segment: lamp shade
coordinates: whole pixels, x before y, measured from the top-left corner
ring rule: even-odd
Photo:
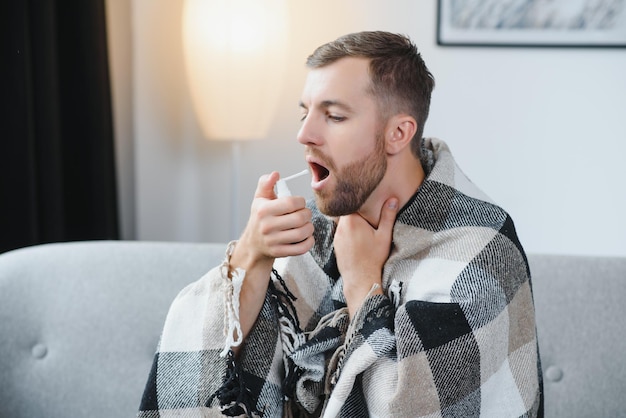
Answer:
[[[279,100],[286,66],[288,43],[288,13],[287,0],[185,0],[183,12],[183,42],[186,72],[194,108],[201,127],[206,137],[215,140],[243,140],[260,139],[266,137]]]

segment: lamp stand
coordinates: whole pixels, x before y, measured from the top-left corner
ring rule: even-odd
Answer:
[[[231,176],[232,180],[231,201],[231,220],[230,231],[231,239],[234,240],[238,238],[239,232],[239,192],[240,182],[239,178],[240,172],[241,149],[240,141],[235,140],[231,142],[231,158],[232,162],[231,166],[232,170]]]

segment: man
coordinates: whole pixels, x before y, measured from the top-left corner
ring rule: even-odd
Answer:
[[[274,192],[278,172],[260,178],[248,223],[238,242],[229,244],[225,263],[182,291],[171,307],[138,416],[250,416],[399,417],[536,416],[542,414],[541,376],[528,265],[510,217],[481,193],[458,169],[445,143],[432,139],[421,139],[434,82],[415,46],[405,37],[383,32],[364,32],[345,36],[318,48],[306,63],[310,69],[301,98],[302,124],[298,137],[310,168],[315,200],[307,205],[302,197],[277,197]]]

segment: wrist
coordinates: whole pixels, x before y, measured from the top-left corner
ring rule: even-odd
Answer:
[[[343,292],[351,319],[358,311],[368,297],[375,295],[382,295],[383,293],[382,287],[380,283],[381,281],[379,277],[378,280],[372,279],[368,280],[364,278],[358,281],[358,286],[347,284],[344,277],[344,285]]]
[[[269,282],[271,270],[275,259],[264,256],[259,256],[244,240],[239,240],[231,251],[229,262],[229,278],[235,269],[242,269],[251,280],[246,280],[244,287],[260,293],[264,294],[267,288]]]
[[[230,263],[233,269],[236,268],[242,268],[247,271],[259,268],[271,268],[274,262],[274,258],[267,255],[259,251],[255,245],[251,241],[247,239],[244,232],[244,234],[237,242],[232,251],[230,259]]]

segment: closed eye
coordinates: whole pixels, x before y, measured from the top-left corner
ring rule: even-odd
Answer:
[[[347,119],[346,118],[346,117],[338,115],[329,114],[326,117],[334,122],[341,122]]]
[[[300,121],[303,122],[306,118],[308,114],[308,109],[302,101],[299,102],[299,107],[301,112],[301,116]]]

